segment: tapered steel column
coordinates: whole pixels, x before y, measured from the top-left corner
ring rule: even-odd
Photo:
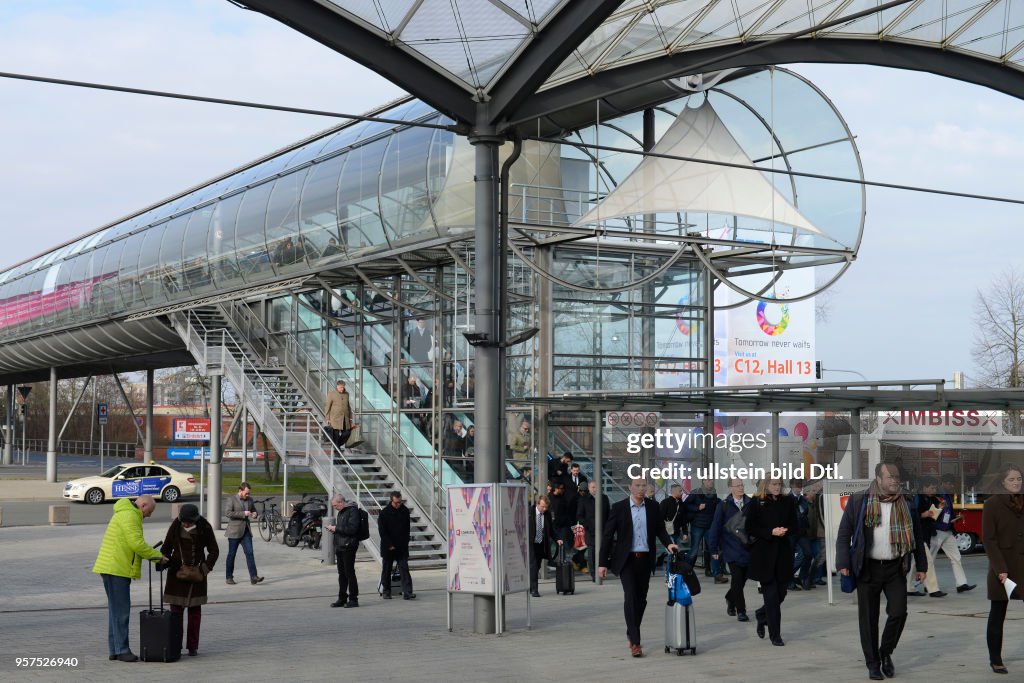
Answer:
[[[502,432],[504,352],[497,344],[502,340],[502,332],[499,328],[500,313],[501,279],[504,275],[504,255],[500,251],[498,204],[499,180],[498,149],[503,141],[490,126],[476,128],[468,140],[475,148],[475,333],[487,336],[475,348],[475,398],[474,421],[476,432],[474,464],[475,470],[475,483],[501,482],[505,438]],[[475,596],[474,601],[474,632],[487,634],[495,632],[495,602],[493,596]],[[480,120],[486,120],[486,111],[482,110]]]
[[[208,471],[206,500],[207,506],[206,519],[214,529],[219,529],[221,524],[222,484],[221,427],[221,385],[222,379],[220,375],[213,375],[211,379],[210,405],[211,426],[210,439],[210,463]]]
[[[14,414],[16,405],[14,396],[15,388],[14,384],[9,384],[7,388],[6,430],[3,449],[3,465],[13,465],[14,418]]]
[[[57,367],[51,367],[50,378],[50,384],[48,432],[48,445],[46,467],[46,480],[51,483],[57,481],[57,394],[58,390]]]
[[[146,403],[144,445],[144,461],[149,463],[153,458],[153,419],[154,397],[154,370],[149,368],[146,372]]]

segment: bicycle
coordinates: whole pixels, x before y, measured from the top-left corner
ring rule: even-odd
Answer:
[[[277,503],[271,502],[271,498],[253,501],[254,505],[260,506],[257,517],[257,523],[261,536],[266,542],[270,542],[275,536],[283,531],[284,525],[283,517],[277,509]]]

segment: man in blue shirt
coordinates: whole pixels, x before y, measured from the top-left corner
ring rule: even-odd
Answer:
[[[679,550],[666,531],[658,504],[645,498],[646,482],[643,478],[631,480],[629,487],[630,498],[615,503],[611,508],[607,526],[604,531],[601,548],[602,555],[599,572],[601,579],[607,578],[609,568],[618,574],[624,590],[624,611],[631,656],[642,657],[640,627],[646,606],[650,579],[656,556],[655,549],[658,539],[672,554]]]

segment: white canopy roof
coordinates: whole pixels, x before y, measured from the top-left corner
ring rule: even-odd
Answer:
[[[708,213],[752,217],[818,234],[823,234],[785,198],[760,171],[649,156],[601,202],[575,222],[577,226],[614,218],[646,214],[679,212]],[[697,108],[685,108],[652,150],[656,154],[751,166],[752,162],[726,127],[708,100]]]

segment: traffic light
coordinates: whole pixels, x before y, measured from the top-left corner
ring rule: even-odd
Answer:
[[[816,379],[821,380],[822,378],[822,362],[819,360],[815,360],[815,373]]]
[[[28,415],[27,414],[27,404],[23,403],[20,406],[20,413],[23,417]]]

